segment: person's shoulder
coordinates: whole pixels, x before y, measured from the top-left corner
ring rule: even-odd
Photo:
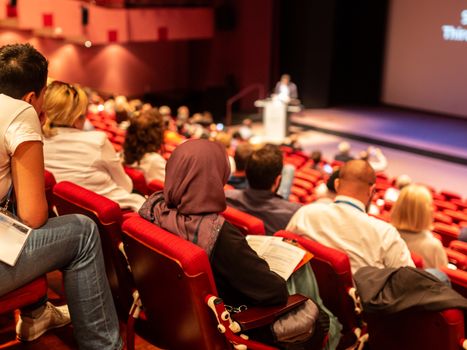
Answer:
[[[301,204],[295,214],[296,215],[308,215],[311,213],[321,213],[325,212],[330,211],[330,205],[326,203],[314,202],[308,204],[302,205]]]
[[[235,243],[236,242],[241,242],[245,240],[245,236],[243,235],[239,229],[226,220],[225,220],[219,232],[219,236],[218,239],[221,239],[224,243],[229,242],[228,244],[230,245]]]
[[[90,131],[81,131],[79,132],[79,136],[82,140],[87,142],[89,143],[96,144],[101,147],[103,146],[108,139],[107,135],[105,132],[97,130],[94,130]]]
[[[397,229],[391,224],[383,220],[367,214],[364,214],[368,223],[369,223],[375,227],[382,230],[391,230],[397,232]]]
[[[245,190],[243,189],[228,189],[230,190],[226,190],[225,193],[226,198],[230,198],[233,199],[238,198],[242,196]]]
[[[281,200],[281,204],[291,210],[296,211],[303,207],[303,206],[301,203],[293,202],[287,200],[281,197],[280,200]]]

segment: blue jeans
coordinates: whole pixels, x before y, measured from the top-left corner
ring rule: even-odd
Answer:
[[[73,325],[74,335],[81,350],[114,350],[121,349],[122,345],[119,333],[119,324],[105,272],[104,262],[98,230],[94,222],[83,215],[67,215],[51,219],[42,227],[32,231],[14,268],[0,261],[0,295],[7,293],[29,282],[37,277],[53,270],[60,269],[63,273],[65,292]]]
[[[290,164],[286,164],[283,166],[281,182],[277,192],[278,195],[287,200],[288,200],[290,194],[295,172],[295,167]]]

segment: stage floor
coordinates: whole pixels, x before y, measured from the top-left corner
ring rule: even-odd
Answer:
[[[307,109],[291,117],[292,125],[300,126],[305,130],[314,130],[368,143],[379,145],[460,164],[467,165],[467,119],[454,118],[387,107],[379,107],[377,108],[347,108]]]

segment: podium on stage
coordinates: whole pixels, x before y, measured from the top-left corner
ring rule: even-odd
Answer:
[[[291,105],[278,98],[267,98],[269,99],[258,100],[254,103],[256,107],[263,109],[263,117],[264,137],[265,141],[275,143],[282,143],[285,137],[288,136],[289,118],[289,113],[298,112],[302,109],[299,106]]]

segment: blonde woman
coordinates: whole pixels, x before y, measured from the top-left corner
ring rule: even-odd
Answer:
[[[425,262],[425,268],[438,268],[447,266],[448,262],[446,254],[440,241],[433,236],[430,230],[433,220],[432,197],[430,192],[426,187],[419,185],[409,185],[402,189],[398,198],[392,209],[391,218],[391,222],[398,230],[410,250],[422,256]]]
[[[105,133],[98,131],[83,131],[88,101],[85,93],[80,87],[59,81],[54,81],[49,85],[45,95],[43,109],[47,117],[47,121],[43,128],[45,137],[44,144],[45,168],[55,175],[57,181],[67,180],[72,182],[106,197],[116,202],[123,208],[127,208],[137,211],[145,200],[142,196],[132,193],[132,181],[125,173],[119,157],[113,148]]]

